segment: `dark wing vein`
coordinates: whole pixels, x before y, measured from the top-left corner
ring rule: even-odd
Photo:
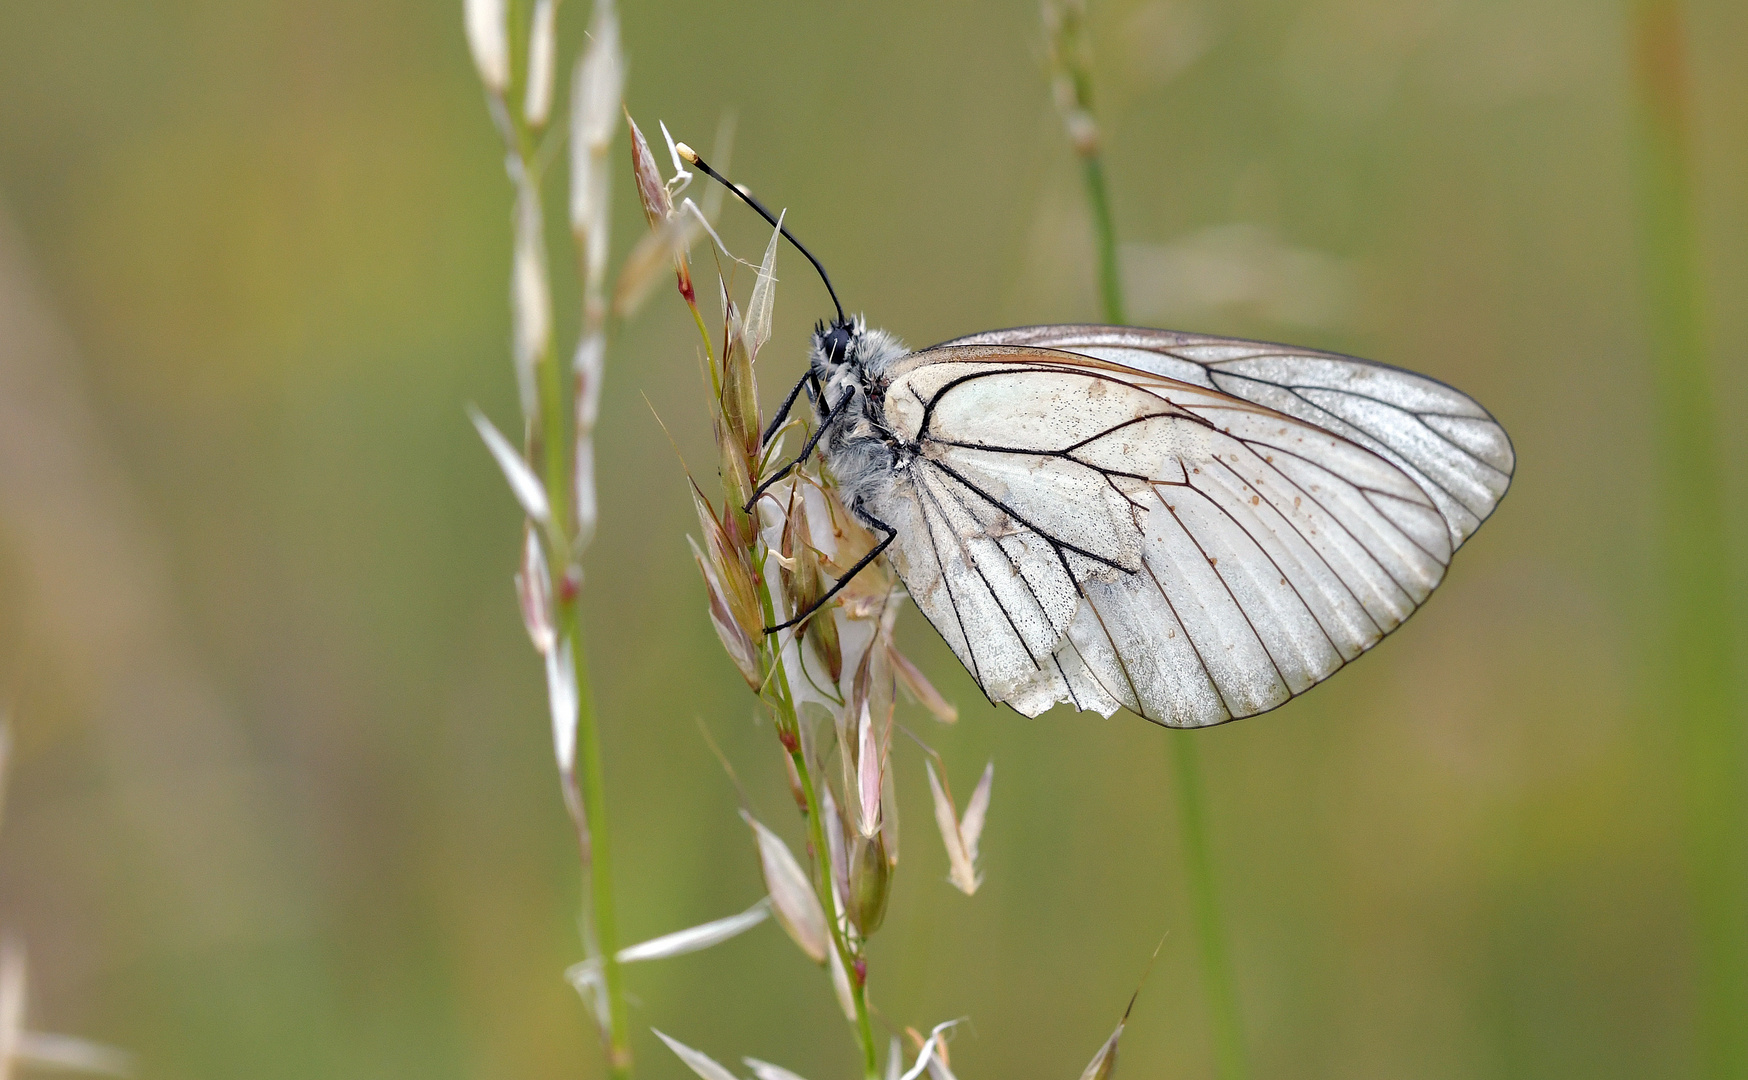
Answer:
[[[1257,446],[1266,447],[1271,450],[1304,462],[1313,467],[1335,476],[1354,489],[1369,497],[1375,495],[1391,498],[1408,505],[1417,505],[1392,492],[1387,491],[1361,483],[1335,472],[1329,468],[1297,452],[1281,446],[1258,439],[1253,439],[1245,437],[1232,436],[1236,440],[1249,448],[1255,453]],[[1392,521],[1393,527],[1411,543],[1429,557],[1441,565],[1448,565],[1448,556],[1441,556],[1428,550],[1422,545],[1410,534]],[[1354,540],[1377,559],[1377,554],[1367,547],[1355,536]],[[1421,509],[1437,513],[1436,507],[1421,506]],[[1267,455],[1260,454],[1256,455],[1272,466],[1272,462],[1267,462]]]
[[[1345,426],[1366,436],[1398,457],[1421,478],[1477,518],[1483,518],[1484,514],[1441,482],[1427,474],[1426,469],[1409,460],[1376,432],[1353,420],[1334,413],[1327,408],[1305,397],[1298,387],[1220,370],[1219,375],[1230,378],[1241,379],[1276,388],[1291,395],[1320,416]],[[1423,422],[1421,427],[1478,465],[1495,473],[1501,472]],[[1418,418],[1419,414],[1380,400],[1379,404]],[[1339,436],[1340,431],[1326,424],[1319,425]],[[1329,390],[1334,393],[1352,393],[1344,390]],[[1314,387],[1325,391],[1330,388]],[[1357,398],[1365,395],[1352,394]],[[1470,417],[1463,419],[1481,419]]]
[[[1187,525],[1174,507],[1168,504],[1155,492],[1156,496],[1205,560],[1209,561],[1210,568],[1221,584],[1234,607],[1244,619],[1245,624],[1260,650],[1268,659],[1281,686],[1290,697],[1293,693],[1292,688],[1271,652],[1266,641],[1256,628],[1255,623],[1215,560],[1210,557],[1205,547],[1192,529]],[[1213,502],[1210,497],[1192,486],[1191,487],[1204,501]]]
[[[1329,561],[1321,549],[1320,545],[1316,544],[1293,519],[1282,513],[1277,508],[1276,513],[1301,540],[1328,572],[1329,576],[1339,583],[1359,610],[1380,634],[1384,633],[1383,629],[1372,616],[1364,602],[1355,591],[1353,587],[1346,579]],[[1324,511],[1356,544],[1376,561],[1378,561],[1377,556],[1373,553],[1341,522],[1332,515],[1323,504],[1308,492],[1304,492],[1303,497],[1311,498],[1314,504]],[[1259,460],[1291,487],[1295,491],[1303,490],[1282,472],[1274,468],[1273,464],[1265,455],[1258,455]],[[1249,488],[1254,491],[1254,487],[1244,480],[1242,476],[1224,462],[1219,463]],[[1401,589],[1401,585],[1392,575],[1391,580]],[[1188,481],[1186,476],[1185,486],[1191,486]],[[1320,618],[1318,626],[1322,626]],[[1314,610],[1312,617],[1316,618]],[[1383,569],[1388,573],[1387,567]],[[1270,501],[1271,508],[1274,505]],[[1327,628],[1324,633],[1328,633]]]
[[[1141,561],[1150,579],[1184,634],[1185,640],[1195,654],[1204,677],[1220,701],[1229,718],[1236,718],[1236,714],[1203,654],[1188,625],[1178,612],[1169,594],[1160,582],[1145,553]]]
[[[1145,703],[1121,650],[1106,624],[1104,616],[1091,596],[1087,595],[1077,577],[1076,585],[1111,649],[1111,653],[1129,689],[1135,710],[1145,716]],[[1073,638],[1072,631],[1066,639],[1081,659],[1082,669],[1099,684],[1102,689],[1111,699],[1121,701],[1095,670]],[[1145,554],[1141,561],[1146,565]]]
[[[930,460],[929,464],[950,476],[966,488],[993,506],[999,509],[1036,534],[1047,539],[1051,543],[1086,558],[1124,572],[1131,572],[1119,564],[1054,536],[1046,530],[1035,525],[1002,501],[991,495],[946,464],[936,460]]]
[[[948,573],[948,564],[942,557],[936,536],[933,521],[925,509],[923,516],[931,547],[936,559],[937,571],[945,590],[969,658],[972,673],[981,688],[984,683],[971,638],[964,624],[963,618],[952,584],[952,575]],[[931,506],[935,505],[935,499],[922,483],[913,485],[920,499],[925,500]],[[937,515],[945,522],[945,515],[936,507]]]
[[[1191,482],[1188,486],[1199,493],[1228,519],[1240,531],[1251,537],[1258,550],[1269,563],[1279,577],[1292,591],[1295,597],[1322,633],[1336,655],[1346,662],[1341,649],[1336,643],[1333,636],[1318,615],[1314,607],[1305,600],[1297,585],[1263,544],[1257,541],[1248,528],[1241,522],[1217,499],[1198,488]],[[1255,490],[1236,470],[1216,457],[1214,461],[1233,476],[1246,489],[1254,492]],[[1351,594],[1351,590],[1339,575],[1334,575],[1342,584]],[[1288,525],[1298,532],[1289,520]],[[1275,511],[1277,515],[1284,519],[1284,516]],[[1269,503],[1270,507],[1274,511],[1273,503]],[[1256,493],[1259,497],[1261,493]],[[1265,523],[1263,527],[1268,527]],[[1312,546],[1313,551],[1316,547]]]
[[[1000,608],[1010,627],[1035,666],[1042,671],[1042,664],[1016,623],[1013,616],[992,584],[968,546],[962,542],[959,547],[965,560],[975,570],[994,603]],[[1031,584],[1005,547],[994,537],[987,537],[992,547],[999,552],[1037,607],[1046,624],[1052,623],[1049,614]],[[978,521],[977,516],[958,494],[954,494],[954,499],[973,521]]]
[[[1274,466],[1273,462],[1262,456],[1263,463],[1288,484],[1303,492],[1303,497],[1315,504],[1336,527],[1340,528],[1359,549],[1366,552],[1383,573],[1413,602],[1413,594],[1396,576],[1388,565],[1388,561],[1375,552],[1347,526],[1346,522],[1333,512],[1324,502],[1311,492],[1299,486],[1289,477]],[[1329,471],[1308,458],[1291,451],[1270,446],[1287,456],[1295,458],[1324,471]],[[1346,585],[1345,579],[1330,566],[1331,572]],[[1311,544],[1315,551],[1317,545]],[[1329,565],[1326,558],[1324,564]]]

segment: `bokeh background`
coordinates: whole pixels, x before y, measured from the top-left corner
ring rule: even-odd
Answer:
[[[145,1078],[588,1077],[600,1071],[593,1033],[561,970],[579,957],[575,853],[554,780],[541,685],[510,592],[519,517],[462,409],[514,416],[506,302],[510,192],[461,31],[460,4],[410,0],[65,0],[0,5],[0,691],[18,732],[0,841],[0,923],[31,947],[31,1023],[133,1049]],[[1218,874],[1257,1077],[1649,1077],[1694,1069],[1696,939],[1681,852],[1681,771],[1649,668],[1658,585],[1649,361],[1635,238],[1628,26],[1624,4],[1573,0],[1109,0],[1093,7],[1100,113],[1136,321],[1335,348],[1423,370],[1475,394],[1512,432],[1521,461],[1515,488],[1424,611],[1355,668],[1274,714],[1202,733]],[[626,4],[630,109],[704,148],[725,113],[738,117],[732,172],[775,204],[831,267],[845,302],[918,345],[993,326],[1093,317],[1091,248],[1075,166],[1048,98],[1033,4]],[[906,844],[888,924],[873,944],[873,995],[894,1024],[971,1018],[952,1050],[962,1077],[1074,1077],[1110,1031],[1161,934],[1169,934],[1123,1043],[1127,1076],[1209,1077],[1212,1065],[1161,731],[1133,717],[1019,716],[990,708],[922,620],[907,616],[901,639],[964,713],[953,729],[908,713],[966,792],[986,758],[998,765],[980,894],[949,890],[917,754],[899,758]],[[709,462],[691,321],[665,292],[615,335],[599,436],[603,514],[584,589],[608,760],[623,928],[631,941],[741,909],[762,891],[733,788],[698,733],[701,719],[734,762],[761,813],[798,839],[774,743],[710,632],[684,535],[695,524],[659,414],[693,463]],[[769,925],[712,952],[629,971],[642,1075],[683,1075],[646,1029],[655,1024],[727,1062],[751,1053],[816,1079],[851,1074],[852,1046],[821,976]],[[1688,4],[1696,182],[1721,417],[1742,415],[1748,322],[1748,8],[1731,0]],[[785,251],[775,339],[762,358],[767,398],[796,375],[825,295]],[[625,183],[616,204],[616,253],[644,228]],[[766,232],[730,207],[724,237],[752,255]],[[1740,536],[1744,476],[1728,467],[1722,499]],[[565,57],[580,41],[586,2],[562,10]],[[1740,424],[1724,427],[1726,462],[1746,461]]]

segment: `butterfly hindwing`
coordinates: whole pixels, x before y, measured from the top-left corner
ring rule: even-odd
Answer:
[[[1270,709],[1320,681],[1368,648],[1414,611],[1441,579],[1454,543],[1441,507],[1411,474],[1382,455],[1324,427],[1206,385],[1059,350],[992,345],[940,347],[912,355],[894,368],[883,399],[888,423],[916,453],[871,510],[897,527],[895,561],[914,598],[990,696],[1034,716],[1060,700],[1109,714],[1120,705],[1171,726],[1204,726]]]

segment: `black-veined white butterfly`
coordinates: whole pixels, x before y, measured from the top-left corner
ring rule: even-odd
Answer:
[[[805,386],[820,421],[798,462],[818,445],[848,507],[883,538],[845,580],[885,551],[915,602],[990,697],[1032,717],[1061,702],[1109,715],[1121,706],[1168,727],[1205,727],[1273,709],[1331,675],[1404,622],[1440,583],[1453,553],[1492,512],[1512,480],[1515,452],[1501,425],[1469,396],[1425,376],[1352,357],[1274,344],[1130,327],[1055,324],[986,332],[912,352],[887,333],[842,315],[813,334],[809,369],[771,426],[774,432]],[[769,211],[729,184],[774,225]]]

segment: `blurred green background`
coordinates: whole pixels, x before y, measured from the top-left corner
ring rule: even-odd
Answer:
[[[593,1033],[561,970],[577,958],[578,869],[553,773],[541,681],[510,592],[519,517],[462,409],[514,416],[506,305],[510,193],[453,3],[66,0],[0,6],[0,692],[18,728],[0,848],[0,923],[32,949],[32,1024],[132,1048],[145,1078],[588,1077],[601,1071]],[[1093,9],[1101,115],[1135,321],[1332,347],[1425,371],[1471,392],[1507,425],[1520,455],[1515,491],[1459,558],[1436,600],[1360,665],[1277,713],[1203,733],[1216,859],[1257,1077],[1648,1077],[1695,1068],[1695,941],[1681,857],[1680,765],[1649,681],[1658,580],[1649,366],[1636,256],[1626,9],[1590,0],[1107,0]],[[775,204],[828,265],[847,304],[918,345],[989,327],[1094,316],[1090,245],[1076,169],[1049,101],[1033,4],[787,4],[626,4],[630,110],[703,149],[726,112],[739,116],[732,173]],[[998,764],[980,894],[949,890],[917,754],[900,755],[906,844],[890,918],[873,945],[872,995],[895,1025],[970,1017],[952,1052],[961,1077],[1074,1077],[1111,1029],[1161,933],[1170,932],[1123,1044],[1126,1076],[1208,1077],[1211,1050],[1178,858],[1163,732],[1137,719],[995,711],[914,613],[900,638],[964,714],[950,730],[910,712],[966,792],[987,757]],[[602,524],[585,587],[628,941],[740,910],[762,890],[733,789],[697,732],[706,721],[770,821],[798,840],[775,745],[710,631],[684,534],[696,526],[658,412],[691,462],[710,462],[690,319],[664,290],[613,341],[600,433]],[[852,1072],[852,1044],[821,976],[769,925],[710,953],[629,970],[642,1075],[681,1077],[651,1024],[730,1062],[750,1053],[819,1080]],[[1701,236],[1723,417],[1748,405],[1739,363],[1748,339],[1748,7],[1704,0],[1688,5]],[[785,251],[776,338],[762,358],[767,398],[796,374],[825,295]],[[642,234],[620,141],[615,252]],[[751,256],[766,232],[731,206],[724,237]],[[588,5],[562,11],[565,56],[575,55]],[[1725,468],[1732,528],[1741,536],[1742,473]],[[1748,460],[1738,424],[1724,429],[1726,463]]]

